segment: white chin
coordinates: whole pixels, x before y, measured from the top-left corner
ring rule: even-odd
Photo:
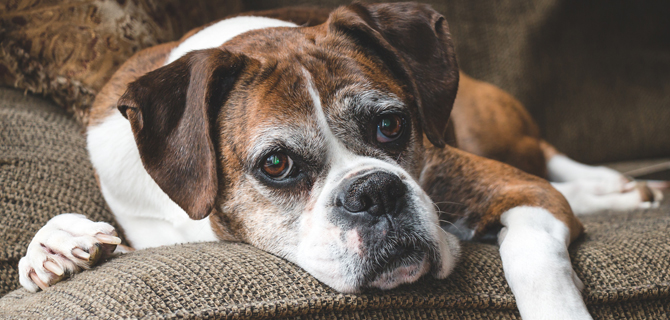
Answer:
[[[386,272],[378,276],[373,282],[369,284],[370,287],[385,290],[392,289],[402,284],[411,283],[415,282],[430,270],[430,264],[425,256],[420,263],[411,265],[398,267],[392,271]]]

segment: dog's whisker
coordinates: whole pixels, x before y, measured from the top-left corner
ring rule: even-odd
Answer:
[[[432,202],[437,205],[442,204],[452,204],[462,206],[466,206],[465,204],[457,202],[449,201],[443,201],[439,202]]]

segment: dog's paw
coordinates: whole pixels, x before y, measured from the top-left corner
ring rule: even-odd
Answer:
[[[564,155],[556,155],[547,162],[548,177],[550,181],[557,182],[568,182],[585,180],[606,182],[616,184],[624,184],[630,181],[630,180],[616,170],[602,166],[592,166],[580,163],[573,160]]]
[[[641,207],[646,208],[658,208],[663,200],[663,192],[659,189],[653,187],[644,182],[636,182],[635,188],[641,195],[643,203]]]
[[[586,179],[567,182],[551,183],[555,188],[565,196],[574,212],[577,214],[588,214],[604,210],[628,210],[640,208],[647,208],[658,207],[663,197],[660,191],[650,187],[645,182],[631,181],[624,179],[592,180],[584,180]]]
[[[43,227],[38,231],[28,247],[26,255],[19,262],[19,273],[21,286],[34,293],[39,289],[43,290],[70,275],[89,268],[97,263],[101,258],[110,256],[120,241],[113,226],[103,222],[93,222],[82,215],[74,214],[62,214],[53,218]]]

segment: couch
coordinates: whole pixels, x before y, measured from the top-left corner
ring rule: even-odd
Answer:
[[[484,243],[463,243],[463,255],[455,272],[444,281],[427,277],[414,284],[387,291],[341,294],[323,285],[297,266],[245,244],[224,242],[177,245],[144,250],[122,255],[34,295],[19,287],[16,265],[36,231],[51,217],[63,212],[77,212],[99,221],[115,222],[97,187],[93,170],[86,153],[83,129],[91,99],[122,61],[144,47],[176,39],[192,27],[247,10],[266,10],[297,2],[259,0],[239,1],[74,1],[8,1],[0,13],[0,182],[0,318],[388,318],[519,319],[515,301],[505,281],[496,245]],[[649,158],[662,165],[670,155],[670,43],[667,4],[660,2],[580,2],[557,0],[535,2],[438,0],[427,1],[446,16],[453,32],[462,70],[514,93],[526,105],[542,128],[545,138],[572,157],[588,163],[628,161],[615,167],[628,172],[645,172],[647,179],[665,174],[633,169],[648,167]],[[574,269],[587,286],[582,295],[596,319],[665,319],[670,311],[670,196],[668,192],[661,208],[600,213],[582,218],[587,232],[569,247]],[[328,1],[321,4],[330,8],[344,1]],[[314,5],[315,1],[298,1],[303,5]]]

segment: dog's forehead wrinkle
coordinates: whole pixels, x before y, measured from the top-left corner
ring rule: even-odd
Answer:
[[[358,83],[356,84],[347,85],[337,92],[335,101],[340,102],[345,110],[346,111],[353,109],[356,114],[361,113],[362,109],[370,110],[373,112],[378,113],[392,109],[403,109],[405,106],[398,96],[393,93],[384,91],[373,87],[373,86],[368,83]]]

